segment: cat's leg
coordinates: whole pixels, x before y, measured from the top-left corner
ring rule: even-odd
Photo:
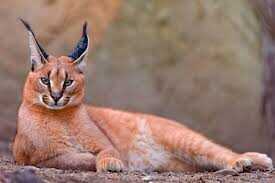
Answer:
[[[254,152],[248,152],[241,154],[231,163],[231,167],[237,171],[240,172],[242,172],[245,168],[249,167],[248,168],[264,170],[269,170],[273,169],[273,166],[272,159],[270,158],[265,154]]]
[[[209,169],[213,170],[228,169],[233,169],[240,172],[249,167],[254,168],[269,169],[273,169],[272,161],[269,157],[264,154],[256,153],[248,153],[240,154],[236,153],[209,140],[205,137],[183,126],[177,124],[165,125],[165,130],[156,125],[152,125],[154,135],[166,149],[172,152],[176,157],[180,159],[184,162],[194,166],[194,165],[200,169]]]
[[[96,158],[96,168],[98,172],[108,171],[115,172],[119,172],[124,170],[125,168],[123,163],[120,158],[119,152],[113,148],[108,148],[104,150],[100,151]]]
[[[52,158],[48,160],[40,162],[35,166],[42,167],[54,168],[63,169],[67,169],[84,170],[88,170],[95,171],[96,169],[96,158],[93,154],[89,153],[82,153],[74,152],[70,152]]]

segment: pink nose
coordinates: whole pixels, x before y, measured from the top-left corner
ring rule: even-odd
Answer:
[[[60,92],[51,92],[51,96],[52,98],[55,102],[56,103],[59,101],[62,96],[62,93]]]

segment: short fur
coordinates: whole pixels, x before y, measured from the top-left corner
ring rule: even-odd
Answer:
[[[65,169],[73,169],[107,171],[137,170],[142,171],[189,171],[208,170],[233,169],[241,173],[246,168],[252,166],[258,168],[270,169],[273,167],[271,159],[264,154],[256,153],[249,153],[239,154],[214,143],[203,136],[174,121],[151,115],[145,114],[125,112],[111,109],[89,106],[83,103],[84,93],[84,74],[80,71],[75,62],[78,58],[64,56],[57,58],[53,56],[49,56],[43,65],[28,74],[24,87],[22,103],[18,112],[17,133],[13,145],[13,155],[17,163],[21,165],[32,165],[40,167],[51,167]],[[59,99],[55,102],[53,93],[59,93]],[[64,86],[68,79],[72,81],[69,86]],[[45,82],[45,77],[50,83]]]

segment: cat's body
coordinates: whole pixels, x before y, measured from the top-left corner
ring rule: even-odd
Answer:
[[[48,56],[38,45],[33,34],[30,35],[30,43],[33,69],[29,74],[24,88],[23,99],[18,115],[17,132],[13,147],[13,155],[18,164],[30,165],[68,169],[79,169],[105,171],[137,170],[142,171],[191,171],[212,169],[216,170],[223,169],[233,169],[239,172],[250,166],[267,169],[272,168],[272,160],[262,153],[249,153],[239,154],[213,143],[201,135],[173,121],[151,115],[126,112],[103,108],[94,107],[83,104],[84,88],[84,77],[80,66],[86,54],[88,47],[88,39],[85,26],[83,33],[82,42],[77,48],[79,53],[74,53],[67,57],[58,57]],[[29,26],[24,22],[26,26],[31,33]]]
[[[16,147],[23,146],[30,152],[20,153],[21,148],[15,148],[15,155],[18,163],[46,166],[48,160],[61,154],[71,151],[78,153],[91,153],[95,156],[101,151],[108,148],[113,148],[117,150],[126,168],[130,170],[164,171],[170,170],[177,171],[186,170],[191,171],[201,167],[210,168],[229,168],[229,163],[233,163],[233,159],[238,155],[221,147],[217,147],[198,134],[174,122],[161,118],[148,115],[123,112],[114,110],[87,106],[84,105],[75,109],[71,109],[64,114],[60,116],[55,111],[46,113],[44,110],[34,109],[29,110],[29,107],[24,104],[20,107],[18,127],[19,137],[15,143]],[[57,165],[53,164],[47,166],[59,167],[62,168],[62,165]],[[27,143],[21,143],[21,141],[30,141]],[[225,162],[228,155],[228,161],[232,162]],[[211,149],[214,147],[218,149]]]
[[[62,156],[73,151],[76,157],[84,155],[83,161],[80,159],[75,161],[79,169],[96,169],[96,156],[102,151],[106,149],[114,149],[119,155],[119,159],[124,163],[124,168],[128,170],[151,171],[195,171],[203,169],[216,169],[233,168],[239,155],[229,150],[215,144],[211,142],[204,137],[177,123],[163,118],[149,115],[124,112],[110,109],[94,107],[84,105],[63,111],[46,111],[40,108],[33,108],[23,103],[19,110],[18,132],[18,137],[15,143],[14,153],[18,163],[42,166],[64,168],[70,168],[70,164],[66,167],[65,163],[75,163],[70,158],[63,160]],[[26,152],[21,152],[22,149],[26,149]],[[91,155],[87,162],[87,156]],[[57,160],[52,161],[53,158]]]

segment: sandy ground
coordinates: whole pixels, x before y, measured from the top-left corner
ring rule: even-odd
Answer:
[[[194,174],[190,173],[174,173],[170,172],[164,173],[143,173],[139,172],[123,173],[98,173],[94,172],[72,171],[68,171],[53,169],[44,168],[40,169],[33,167],[23,167],[14,165],[14,164],[10,158],[2,157],[0,160],[0,182],[40,182],[93,182],[97,183],[122,182],[146,182],[150,183],[157,182],[198,182],[202,183],[209,182],[213,183],[220,182],[247,182],[256,183],[261,182],[266,183],[270,182],[275,182],[275,171],[264,172],[260,172],[244,173],[237,175],[223,175],[212,173],[198,173]]]

